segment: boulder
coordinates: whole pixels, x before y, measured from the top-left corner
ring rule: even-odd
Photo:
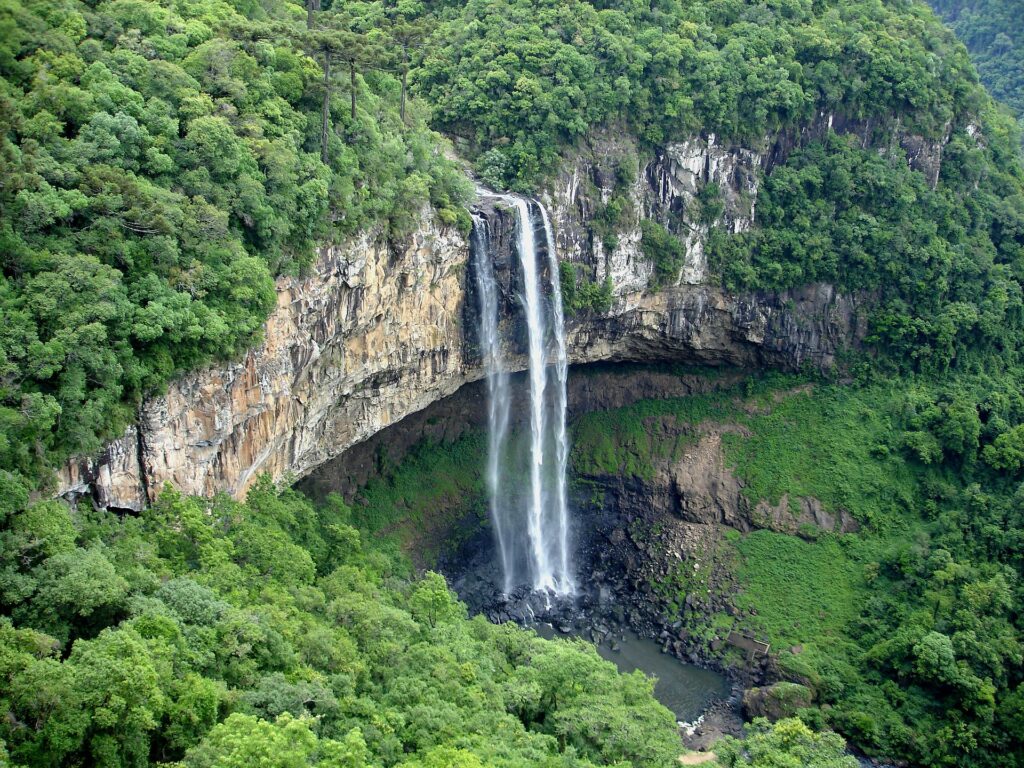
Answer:
[[[766,687],[753,687],[744,691],[742,702],[744,713],[747,718],[764,717],[773,722],[796,714],[797,710],[810,706],[814,698],[813,692],[807,686],[790,682],[778,682]]]

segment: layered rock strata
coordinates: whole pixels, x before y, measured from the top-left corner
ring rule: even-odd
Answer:
[[[100,506],[137,511],[153,500],[167,482],[192,495],[225,492],[240,498],[261,473],[296,479],[383,429],[483,376],[475,338],[475,302],[469,237],[423,210],[413,236],[394,244],[372,233],[342,245],[324,248],[309,276],[278,280],[278,304],[266,325],[263,341],[238,362],[215,365],[182,377],[141,406],[137,423],[100,455],[70,462],[59,474],[59,494],[72,500],[88,496]],[[747,367],[828,368],[842,349],[857,343],[864,331],[856,300],[820,283],[784,293],[727,294],[708,274],[703,247],[710,225],[741,231],[753,225],[759,169],[769,156],[747,148],[722,146],[710,138],[670,145],[646,161],[632,148],[606,140],[568,163],[545,198],[555,224],[559,257],[598,279],[611,278],[614,300],[608,313],[588,312],[569,319],[567,333],[570,362],[666,361]],[[686,247],[686,260],[675,284],[650,291],[652,268],[640,244],[642,218],[665,220]],[[509,319],[517,300],[512,216],[500,199],[484,199],[477,204],[486,221]],[[594,217],[618,183],[633,202],[629,218],[619,222],[613,249],[594,233]],[[717,221],[691,221],[696,197],[710,185],[721,201]],[[625,158],[637,166],[627,184],[613,181]]]

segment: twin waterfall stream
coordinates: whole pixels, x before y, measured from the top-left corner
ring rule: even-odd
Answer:
[[[569,596],[575,592],[569,549],[569,520],[567,490],[568,439],[566,425],[568,363],[558,261],[550,219],[542,205],[520,197],[504,196],[499,199],[515,209],[517,220],[517,244],[520,280],[518,292],[527,332],[528,407],[529,442],[525,474],[510,447],[510,422],[513,396],[506,349],[500,326],[500,291],[495,275],[486,218],[476,217],[472,235],[477,287],[480,297],[479,338],[487,379],[488,407],[488,451],[486,476],[490,500],[490,514],[500,557],[506,595],[525,583],[546,594]],[[542,286],[543,265],[537,248],[534,206],[539,212],[544,235],[550,293],[546,296]],[[528,478],[528,489],[519,488],[524,474]]]

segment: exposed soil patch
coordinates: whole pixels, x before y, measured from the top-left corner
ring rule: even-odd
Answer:
[[[683,765],[690,766],[708,763],[713,761],[717,758],[713,752],[693,752],[679,756],[679,762]]]

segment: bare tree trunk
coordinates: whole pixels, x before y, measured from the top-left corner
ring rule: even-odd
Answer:
[[[407,46],[403,46],[403,63],[401,91],[400,116],[403,126],[406,120],[406,109],[408,66],[409,56]]]
[[[306,0],[307,20],[307,29],[313,29],[314,25],[314,11],[318,11],[321,10],[322,4],[322,0]]]
[[[355,60],[350,58],[349,63],[350,84],[351,100],[351,119],[354,125],[356,118],[356,75]]]
[[[325,165],[328,161],[329,115],[330,109],[330,97],[331,93],[330,84],[330,55],[325,52],[323,69],[324,77],[323,85],[324,89],[322,108],[321,143],[321,160]]]

